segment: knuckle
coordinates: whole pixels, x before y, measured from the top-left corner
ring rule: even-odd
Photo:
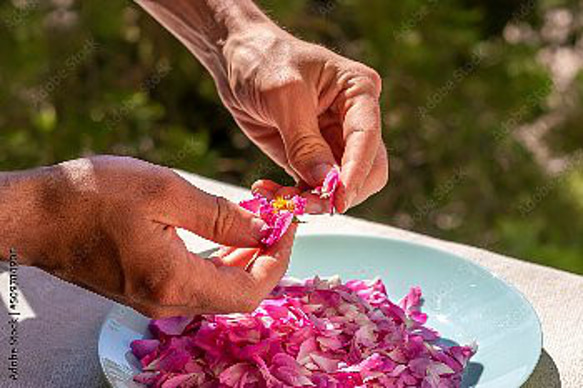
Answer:
[[[236,303],[236,308],[239,312],[244,313],[250,313],[254,311],[260,304],[263,299],[261,295],[257,292],[257,288],[252,280],[250,280],[240,284],[236,287],[240,290],[239,297]]]
[[[166,284],[159,287],[154,295],[155,297],[154,301],[160,305],[164,306],[171,305],[180,304],[180,300],[179,295],[174,287],[170,284]]]
[[[141,197],[147,199],[151,199],[160,198],[166,195],[172,186],[172,177],[164,171],[164,173],[159,174],[156,176],[148,176],[143,178],[139,184],[138,191]]]
[[[301,75],[294,72],[288,72],[274,71],[271,76],[266,77],[261,89],[264,94],[268,97],[286,96],[286,99],[304,89],[305,85],[301,76]]]
[[[373,69],[369,69],[367,76],[372,82],[375,88],[378,92],[380,92],[382,88],[382,79],[378,72]]]
[[[174,285],[175,284],[169,271],[156,271],[142,276],[139,282],[138,288],[140,291],[141,296],[145,297],[149,301],[157,305],[172,305],[181,304],[180,294]]]
[[[235,218],[234,213],[230,209],[232,205],[229,201],[222,197],[216,196],[215,199],[215,206],[216,210],[215,217],[213,225],[213,234],[216,238],[220,238],[228,236],[230,231],[232,230],[235,223]]]
[[[321,155],[326,152],[326,148],[318,134],[312,133],[304,133],[293,136],[289,139],[286,145],[287,155],[291,165],[293,168],[300,169],[306,165],[311,163],[317,159],[319,155]]]
[[[383,80],[379,73],[375,70],[363,64],[359,64],[358,68],[354,72],[361,81],[364,86],[368,89],[370,89],[377,98],[379,97],[382,90],[382,84]]]
[[[87,157],[88,158],[86,159],[95,164],[99,164],[114,161],[116,162],[123,158],[122,157],[115,155],[110,155],[100,154],[98,155],[94,155]]]

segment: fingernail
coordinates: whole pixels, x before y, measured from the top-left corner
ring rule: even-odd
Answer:
[[[252,237],[258,241],[259,241],[265,236],[267,225],[264,221],[259,218],[254,218],[252,221],[252,228],[251,233]]]
[[[316,166],[311,170],[311,176],[313,181],[319,183],[317,184],[321,184],[324,180],[328,172],[331,170],[332,166],[328,164],[320,164]]]

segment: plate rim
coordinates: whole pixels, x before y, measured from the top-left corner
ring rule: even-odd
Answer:
[[[544,343],[544,335],[540,318],[536,310],[524,293],[511,283],[507,281],[489,269],[458,253],[449,251],[442,247],[437,247],[419,241],[403,239],[400,238],[366,234],[336,232],[328,233],[322,232],[314,233],[298,233],[296,238],[307,239],[311,239],[337,237],[353,237],[355,238],[390,242],[409,246],[420,247],[429,251],[437,251],[443,254],[455,257],[477,268],[484,273],[496,279],[518,295],[521,300],[527,307],[534,316],[536,323],[535,327],[538,332],[536,348],[536,360],[521,380],[517,388],[521,386],[530,378],[539,362],[542,354]],[[113,306],[105,316],[99,328],[97,351],[101,373],[104,377],[106,383],[109,387],[113,387],[105,368],[102,355],[102,337],[106,329],[106,325],[112,318],[117,309],[131,309],[131,307],[115,302]],[[196,253],[205,257],[219,247],[206,249]]]
[[[533,315],[536,321],[536,330],[538,331],[536,349],[536,360],[533,365],[528,371],[520,383],[520,387],[530,378],[539,362],[542,354],[544,343],[544,334],[542,328],[542,323],[536,310],[524,293],[511,283],[507,281],[493,271],[474,261],[456,252],[449,251],[442,247],[436,247],[420,241],[366,234],[346,233],[339,232],[325,233],[320,232],[318,233],[308,233],[297,236],[302,238],[325,237],[354,237],[372,240],[379,240],[395,242],[404,245],[421,247],[430,251],[432,250],[440,252],[447,255],[453,256],[477,268],[481,271],[491,276],[502,283],[512,291],[517,294]],[[474,247],[476,250],[481,248]]]

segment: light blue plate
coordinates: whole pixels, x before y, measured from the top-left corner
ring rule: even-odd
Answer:
[[[392,299],[401,299],[412,286],[420,285],[424,296],[423,310],[429,315],[428,325],[438,330],[445,339],[461,344],[468,344],[475,340],[479,347],[477,354],[473,357],[464,377],[463,387],[490,388],[519,388],[532,372],[540,356],[542,345],[542,336],[540,324],[535,312],[526,299],[514,288],[483,268],[465,259],[447,252],[412,243],[384,238],[344,235],[309,235],[296,238],[289,275],[299,278],[312,277],[316,274],[323,277],[339,274],[343,280],[355,278],[366,279],[380,277],[384,282]],[[129,350],[129,345],[132,340],[149,335],[147,328],[148,319],[126,307],[116,306],[107,317],[101,329],[98,352],[101,364],[107,380],[115,388],[140,387],[132,381],[132,376],[140,371],[137,362]]]

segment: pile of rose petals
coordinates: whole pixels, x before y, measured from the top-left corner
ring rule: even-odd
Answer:
[[[343,284],[336,278],[322,280],[317,277],[303,282],[284,279],[268,298],[251,314],[207,315],[194,318],[177,317],[150,321],[150,328],[154,339],[135,340],[131,344],[132,353],[140,360],[143,370],[134,380],[150,387],[175,388],[179,387],[228,388],[315,387],[330,388],[359,387],[391,387],[452,388],[460,386],[462,373],[470,358],[476,351],[476,346],[446,346],[440,343],[438,333],[424,325],[428,317],[421,310],[421,290],[414,287],[398,305],[390,301],[381,280],[370,281],[352,280]]]

